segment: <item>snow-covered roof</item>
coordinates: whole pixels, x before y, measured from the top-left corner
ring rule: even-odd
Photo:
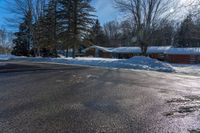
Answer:
[[[197,48],[171,48],[166,51],[165,50],[165,54],[169,54],[184,55],[200,55],[200,47],[195,47]]]
[[[94,45],[92,46],[91,46],[85,49],[84,52],[85,52],[91,49],[92,48],[98,49],[103,51],[106,52],[112,52],[112,49],[114,48],[108,48],[95,45]]]
[[[112,51],[114,53],[141,53],[141,51],[140,47],[119,47],[117,48],[113,48]]]
[[[172,47],[170,46],[150,46],[152,47],[148,47],[147,53],[149,54],[156,53],[163,53]]]
[[[92,48],[96,48],[105,52],[116,53],[134,53],[138,54],[142,53],[141,50],[141,48],[139,47],[125,47],[109,48],[98,46],[94,45],[84,50],[85,51],[86,51]],[[150,46],[152,47],[148,47],[147,53],[149,54],[154,53],[163,53],[167,50],[170,49],[170,46]]]
[[[114,48],[112,51],[112,52],[117,53],[141,53],[141,48],[139,47],[121,47],[117,48]],[[167,50],[170,49],[171,46],[150,46],[152,47],[148,47],[147,52],[148,54],[155,53],[163,53]]]

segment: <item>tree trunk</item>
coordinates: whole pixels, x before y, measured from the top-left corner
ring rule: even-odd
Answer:
[[[145,42],[141,42],[140,47],[141,45],[141,51],[143,56],[147,56],[147,51],[148,47],[146,43]]]
[[[65,54],[66,57],[69,57],[69,48],[67,47]]]
[[[74,44],[73,47],[73,55],[72,55],[74,59],[76,56],[76,46],[75,45],[77,44]]]
[[[77,7],[78,1],[75,0],[74,3],[74,8],[73,12],[74,10],[73,15],[73,34],[74,38],[73,36],[74,40],[73,38],[74,43],[73,48],[73,58],[75,58],[76,54],[75,56],[76,52],[75,53],[76,49],[76,48],[78,40],[76,39],[78,39],[77,36]]]

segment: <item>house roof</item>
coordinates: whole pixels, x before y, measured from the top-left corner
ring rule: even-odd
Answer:
[[[148,46],[147,54],[158,53],[172,54],[181,55],[195,55],[199,54],[200,56],[200,47],[192,48],[174,48],[170,46],[150,46],[149,48]],[[94,45],[92,46],[91,46],[84,50],[84,52],[85,52],[90,49],[92,48],[96,48],[105,52],[116,53],[133,53],[140,54],[141,52],[141,51],[140,47],[123,47],[111,48],[103,47],[95,45]]]
[[[85,52],[90,49],[93,48],[95,48],[101,50],[105,52],[118,53],[135,53],[140,54],[141,52],[142,54],[141,49],[140,47],[123,47],[111,48],[103,47],[95,45],[94,45],[92,46],[91,46],[84,50],[84,52]],[[151,46],[153,47],[149,47],[147,51],[147,53],[163,53],[171,47],[169,46],[160,46],[162,47],[158,46]]]
[[[165,51],[165,54],[169,54],[184,55],[200,55],[200,47],[195,47],[197,48],[171,48]]]
[[[148,48],[147,52],[148,54],[157,53],[163,53],[172,47],[170,46],[151,46],[149,47]]]
[[[112,51],[114,53],[141,53],[141,51],[140,47],[119,47],[117,48],[113,48]]]
[[[88,51],[90,49],[95,48],[101,50],[105,52],[112,52],[112,50],[113,48],[102,47],[100,46],[95,45],[91,46],[87,48],[84,50],[82,51],[84,52]]]

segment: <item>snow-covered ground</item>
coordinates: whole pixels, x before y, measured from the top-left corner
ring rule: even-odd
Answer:
[[[182,74],[192,75],[196,76],[200,76],[200,64],[198,65],[189,65],[171,64],[167,63],[158,61],[158,60],[145,57],[137,56],[139,57],[134,57],[130,59],[115,59],[95,58],[90,58],[88,57],[84,58],[82,57],[74,59],[72,58],[67,58],[63,57],[59,58],[49,58],[35,57],[37,58],[29,57],[19,57],[11,55],[0,55],[0,61],[12,60],[12,59],[17,60],[24,60],[36,62],[56,63],[66,64],[81,65],[97,67],[113,68],[122,69],[129,69],[148,70],[164,72],[174,72]],[[0,66],[5,65],[5,63],[1,62],[0,62]]]
[[[18,57],[13,55],[5,54],[0,54],[0,60],[5,60],[3,61],[9,60],[13,58],[20,58]]]
[[[39,57],[35,58],[31,57],[17,57],[10,55],[5,56],[1,55],[3,56],[0,56],[0,60],[9,60],[13,59],[18,60],[24,60],[36,62],[42,62],[57,63],[66,64],[81,65],[98,67],[113,68],[131,69],[146,70],[158,71],[165,72],[173,72],[175,71],[171,65],[167,63],[161,62],[155,59],[148,58],[139,56],[138,57],[134,57],[130,59],[114,59],[96,58],[78,58],[74,59],[70,58],[45,58]]]
[[[200,64],[196,65],[191,65],[177,64],[171,64],[177,73],[190,75],[199,76],[200,76]]]

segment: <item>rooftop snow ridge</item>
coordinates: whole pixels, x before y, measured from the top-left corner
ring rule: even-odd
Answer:
[[[149,46],[147,50],[147,54],[157,53],[174,54],[192,54],[197,55],[195,54],[200,54],[200,47],[192,48],[175,48],[171,46]],[[139,54],[142,53],[140,47],[119,47],[115,48],[113,47],[107,48],[109,47],[103,47],[95,45],[94,45],[90,47],[89,47],[83,51],[85,51],[85,52],[90,49],[93,48],[95,48],[101,50],[105,52],[116,53],[135,53]]]

